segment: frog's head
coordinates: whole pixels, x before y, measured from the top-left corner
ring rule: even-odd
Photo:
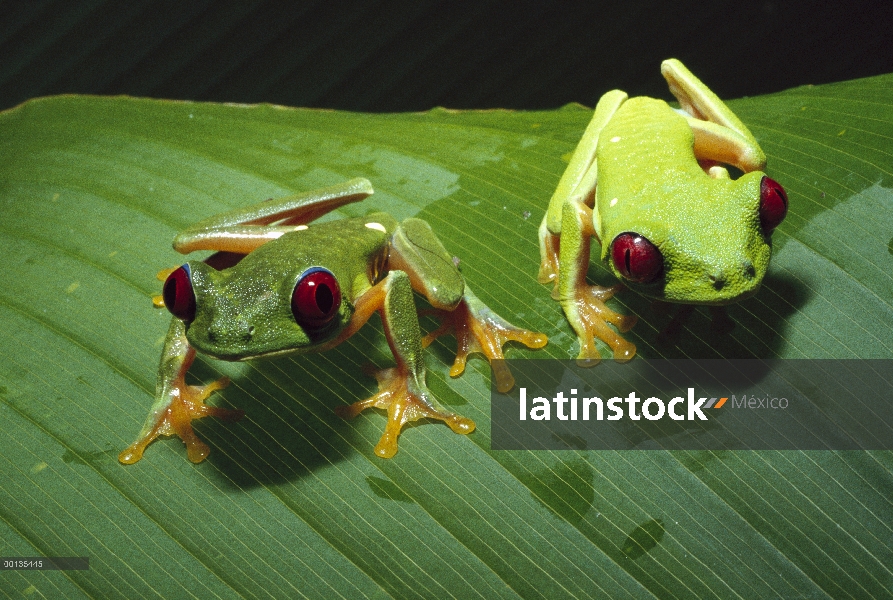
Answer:
[[[771,232],[784,219],[787,209],[787,197],[781,186],[761,172],[751,172],[735,180],[726,178],[710,179],[697,186],[664,185],[661,195],[650,189],[648,196],[655,201],[636,212],[634,221],[626,223],[623,218],[613,218],[605,232],[609,242],[603,245],[602,256],[616,276],[643,295],[678,303],[723,305],[743,300],[757,291],[767,270],[771,253]]]
[[[343,302],[337,278],[330,270],[315,265],[296,272],[283,273],[253,269],[247,277],[245,271],[234,268],[218,271],[202,262],[190,261],[173,272],[164,283],[163,295],[166,307],[186,324],[188,341],[197,351],[222,360],[242,360],[286,353],[315,350],[335,337],[350,319],[353,309],[348,302]]]

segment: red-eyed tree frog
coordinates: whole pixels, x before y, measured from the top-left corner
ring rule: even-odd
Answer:
[[[402,425],[421,418],[442,419],[455,433],[468,434],[476,427],[472,420],[441,409],[426,386],[422,338],[412,290],[419,291],[446,320],[441,328],[425,337],[426,344],[452,327],[460,344],[450,375],[462,374],[468,353],[481,350],[490,360],[503,358],[502,344],[511,339],[535,349],[546,344],[546,336],[512,326],[485,306],[466,285],[455,263],[426,222],[412,217],[400,223],[386,213],[314,224],[308,223],[341,205],[362,200],[374,192],[366,179],[355,179],[339,185],[275,201],[269,201],[208,219],[177,235],[172,246],[183,254],[205,249],[217,252],[205,261],[190,261],[169,273],[163,287],[163,303],[173,315],[160,360],[154,405],[136,441],[119,455],[120,462],[130,464],[139,461],[146,447],[160,435],[178,435],[187,446],[188,459],[197,463],[207,456],[210,450],[195,434],[190,421],[209,415],[238,419],[242,412],[204,405],[207,395],[229,384],[225,378],[204,386],[186,385],[184,378],[197,352],[219,359],[237,361],[330,349],[353,335],[376,311],[379,315],[397,366],[377,372],[380,391],[366,400],[336,409],[339,415],[352,418],[368,407],[386,408],[388,421],[374,452],[385,459],[396,454]],[[507,391],[515,382],[502,361],[495,362],[497,388]]]
[[[606,342],[618,361],[633,358],[636,346],[619,335],[633,327],[637,318],[618,314],[604,304],[619,288],[586,285],[591,237],[601,245],[601,260],[625,285],[649,298],[676,303],[721,306],[742,300],[757,292],[770,263],[772,231],[786,216],[788,201],[784,189],[764,173],[766,157],[752,134],[730,109],[677,59],[664,60],[660,69],[681,107],[675,110],[662,100],[645,97],[630,98],[618,89],[604,94],[556,189],[539,230],[541,261],[539,279],[541,283],[555,282],[552,296],[559,301],[581,344],[577,361],[584,365],[596,363],[601,358],[593,337]],[[724,165],[736,166],[744,174],[733,181]]]

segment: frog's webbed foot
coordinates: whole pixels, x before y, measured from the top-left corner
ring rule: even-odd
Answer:
[[[580,344],[580,351],[576,360],[580,366],[593,366],[602,359],[593,339],[597,338],[606,343],[613,350],[613,358],[618,361],[628,361],[634,357],[636,348],[634,344],[624,339],[620,334],[630,330],[637,322],[636,315],[623,315],[609,308],[605,302],[623,288],[622,284],[609,287],[583,285],[576,286],[572,297],[561,300],[566,316],[577,334]],[[608,326],[609,323],[615,327],[616,331]]]
[[[389,458],[395,455],[398,449],[398,438],[405,423],[425,418],[442,420],[456,433],[469,434],[476,428],[473,420],[442,410],[425,384],[426,371],[422,353],[421,332],[419,327],[409,275],[403,271],[397,270],[389,273],[386,277],[357,299],[351,322],[341,335],[349,336],[365,322],[373,312],[377,311],[381,314],[384,331],[397,364],[395,368],[385,369],[375,373],[379,386],[379,392],[368,399],[336,409],[336,414],[344,418],[353,418],[368,407],[387,409],[388,421],[383,434],[375,449],[376,456]]]
[[[195,357],[195,351],[189,344],[185,336],[185,326],[180,319],[173,317],[162,353],[155,393],[155,402],[135,442],[119,454],[119,461],[124,464],[133,464],[140,460],[147,446],[160,436],[178,435],[187,447],[187,454],[190,461],[197,463],[205,459],[209,453],[209,448],[196,435],[191,424],[192,420],[208,416],[214,416],[227,420],[237,420],[244,415],[244,411],[208,406],[203,402],[212,393],[227,386],[230,380],[224,377],[207,385],[195,386],[186,384],[185,376]]]
[[[232,421],[240,419],[245,413],[241,410],[227,409],[205,405],[204,400],[214,391],[225,388],[229,383],[227,376],[204,386],[186,385],[181,376],[178,381],[173,382],[170,391],[170,403],[153,409],[136,441],[119,454],[119,462],[132,465],[140,460],[146,447],[159,436],[178,435],[187,447],[187,456],[192,463],[199,463],[209,455],[209,447],[197,437],[191,425],[192,420],[208,416],[213,416]]]
[[[379,392],[368,399],[335,409],[336,414],[344,419],[356,417],[364,410],[371,407],[385,409],[388,414],[388,421],[384,431],[374,450],[376,455],[383,458],[392,458],[398,450],[398,440],[403,424],[425,418],[437,419],[446,423],[456,434],[468,434],[475,430],[475,424],[472,420],[454,413],[442,411],[437,408],[430,393],[424,385],[413,380],[406,368],[395,367],[378,371],[374,374],[379,384]]]
[[[483,353],[491,363],[493,368],[498,390],[505,393],[514,386],[514,379],[504,361],[503,345],[510,341],[518,342],[530,348],[541,348],[549,341],[544,334],[516,327],[499,316],[486,305],[466,286],[463,299],[453,311],[440,310],[435,312],[442,318],[441,327],[423,337],[423,346],[427,346],[440,335],[453,332],[457,339],[457,351],[454,363],[449,374],[454,377],[461,375],[464,371],[468,355],[473,352]]]

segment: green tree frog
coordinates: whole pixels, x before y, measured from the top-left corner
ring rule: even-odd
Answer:
[[[462,374],[468,352],[481,351],[491,360],[503,358],[502,344],[512,339],[535,349],[546,344],[546,336],[512,326],[489,309],[467,286],[452,259],[425,221],[413,218],[399,222],[385,213],[308,225],[311,221],[344,204],[362,200],[374,192],[366,179],[355,179],[338,185],[275,201],[269,201],[208,219],[177,235],[173,245],[182,254],[205,249],[217,252],[204,261],[190,261],[169,273],[163,288],[163,304],[174,315],[164,344],[157,379],[154,405],[136,441],[119,455],[120,462],[130,464],[139,461],[146,447],[158,436],[177,434],[187,446],[188,459],[197,463],[207,456],[210,450],[195,434],[190,421],[209,415],[237,419],[243,412],[204,405],[209,394],[229,384],[225,378],[204,386],[187,385],[184,379],[197,351],[217,359],[236,361],[331,349],[352,335],[377,311],[397,366],[377,372],[380,392],[365,400],[336,410],[342,417],[353,417],[368,407],[386,408],[388,421],[374,452],[385,459],[397,453],[397,440],[403,424],[423,418],[441,419],[456,433],[468,434],[476,427],[472,420],[441,409],[426,386],[422,347],[452,327],[460,344],[450,375]],[[445,319],[442,327],[422,339],[412,290],[420,292]],[[497,387],[507,391],[515,382],[502,361],[495,362]]]
[[[629,360],[635,355],[635,346],[620,335],[630,329],[637,320],[609,309],[605,303],[619,288],[586,285],[591,237],[601,245],[601,260],[628,287],[648,297],[674,303],[721,306],[747,298],[757,291],[770,263],[772,231],[786,215],[788,202],[784,188],[764,174],[766,157],[752,134],[730,109],[677,59],[663,61],[661,70],[681,108],[675,110],[662,100],[645,97],[630,98],[618,89],[604,94],[556,189],[539,230],[541,261],[539,279],[541,283],[555,282],[552,294],[560,303],[580,342],[579,363],[594,364],[601,358],[593,338],[606,342],[617,360]],[[744,175],[732,180],[724,165],[736,166]]]

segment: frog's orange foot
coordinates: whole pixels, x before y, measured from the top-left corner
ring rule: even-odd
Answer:
[[[454,311],[437,311],[442,320],[441,326],[423,338],[422,343],[426,347],[439,336],[452,331],[457,339],[457,351],[454,363],[450,370],[450,375],[454,377],[461,375],[464,371],[468,355],[473,352],[483,353],[491,363],[499,392],[506,392],[514,386],[514,379],[505,363],[502,346],[509,341],[519,342],[530,348],[541,348],[548,342],[547,335],[516,327],[503,319],[472,295],[462,301]]]
[[[410,383],[410,378],[397,367],[379,371],[375,374],[379,384],[379,392],[370,398],[350,405],[336,408],[336,414],[345,419],[354,417],[364,410],[372,407],[386,409],[388,413],[388,421],[384,432],[374,450],[376,455],[383,458],[391,458],[397,453],[399,435],[404,424],[424,418],[431,418],[443,421],[457,434],[468,434],[475,430],[475,423],[470,419],[459,415],[438,410],[430,399],[430,393],[425,389],[418,389]]]
[[[243,411],[215,407],[204,404],[204,400],[212,393],[227,386],[230,380],[224,377],[208,385],[202,386],[191,386],[181,382],[174,385],[171,395],[172,399],[168,405],[150,414],[149,419],[135,442],[119,454],[118,460],[124,464],[133,464],[140,460],[147,446],[160,436],[178,435],[187,447],[187,456],[192,463],[199,463],[209,455],[209,447],[197,437],[191,425],[192,420],[212,415],[227,420],[238,420],[244,415]]]
[[[572,298],[562,302],[566,314],[577,334],[580,341],[580,351],[576,362],[581,366],[591,366],[596,364],[602,359],[593,339],[597,338],[606,343],[613,350],[613,359],[624,362],[633,358],[636,351],[635,345],[623,338],[618,332],[623,333],[630,330],[637,323],[637,317],[619,314],[606,306],[605,301],[612,297],[622,286],[605,287],[584,285],[577,288]],[[609,322],[617,331],[608,326]]]

